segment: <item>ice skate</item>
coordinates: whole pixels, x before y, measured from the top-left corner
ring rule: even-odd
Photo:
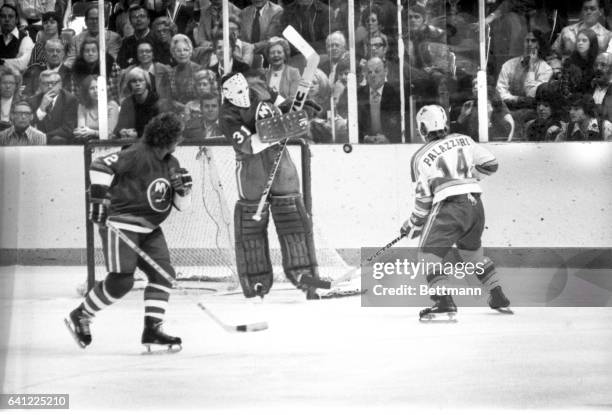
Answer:
[[[182,350],[182,343],[181,338],[168,335],[161,328],[162,323],[159,323],[154,326],[145,326],[141,339],[141,343],[145,346],[147,354],[162,353],[175,353]]]
[[[444,296],[433,296],[431,297],[436,303],[431,307],[421,310],[419,314],[419,320],[422,322],[445,322],[453,323],[458,321],[455,318],[457,308],[451,296],[449,294]]]
[[[84,310],[81,305],[70,313],[68,317],[64,319],[65,324],[76,342],[81,348],[84,348],[90,344],[92,340],[90,329],[91,318]]]
[[[508,314],[514,314],[512,310],[509,308],[510,302],[508,298],[504,294],[501,286],[497,286],[490,291],[490,295],[488,301],[489,306],[493,309],[501,313]]]

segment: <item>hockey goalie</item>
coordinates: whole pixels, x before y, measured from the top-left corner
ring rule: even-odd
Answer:
[[[306,299],[319,299],[317,288],[329,288],[330,283],[319,276],[314,244],[311,218],[304,205],[297,170],[288,152],[278,153],[282,146],[276,142],[279,137],[272,133],[266,133],[264,141],[257,132],[259,128],[268,132],[280,129],[285,137],[299,134],[301,128],[307,128],[308,122],[303,120],[303,111],[287,114],[291,108],[290,101],[281,103],[263,99],[251,89],[243,73],[229,73],[222,78],[222,88],[223,102],[220,115],[220,126],[224,135],[232,144],[235,151],[237,184],[239,198],[235,205],[234,217],[237,270],[244,295],[249,298],[259,295],[263,298],[271,289],[273,282],[273,269],[271,264],[267,231],[270,213],[275,224],[281,247],[283,268],[287,279],[306,294]],[[254,219],[261,197],[271,186],[260,218]],[[278,170],[270,184],[268,178],[278,160]]]

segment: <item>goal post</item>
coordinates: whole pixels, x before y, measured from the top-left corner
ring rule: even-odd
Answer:
[[[223,137],[201,141],[185,141],[178,146],[174,154],[183,167],[187,168],[193,177],[192,206],[188,212],[173,211],[161,225],[169,247],[173,265],[177,272],[177,278],[190,288],[205,288],[206,282],[228,282],[228,288],[237,288],[239,283],[236,269],[234,243],[234,205],[238,197],[235,175],[236,164],[234,149]],[[347,274],[351,269],[334,248],[330,246],[316,222],[313,228],[317,258],[322,276],[337,279]],[[86,222],[87,288],[92,288],[96,280],[102,280],[106,274],[98,228],[88,221],[86,211],[83,218]],[[310,151],[307,143],[301,139],[291,139],[287,147],[298,170],[306,209],[312,216],[312,204]],[[115,140],[98,140],[86,143],[84,151],[85,185],[89,189],[89,167],[93,159],[114,152],[137,141]],[[284,280],[280,247],[274,225],[269,225],[268,234],[275,281]]]

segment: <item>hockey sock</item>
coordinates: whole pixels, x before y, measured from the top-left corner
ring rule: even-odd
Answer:
[[[483,269],[485,270],[481,273],[476,273],[478,279],[489,292],[494,288],[500,285],[499,281],[494,264],[490,259],[485,257],[484,262],[483,260],[484,264]]]
[[[132,274],[109,273],[105,280],[97,282],[93,289],[89,291],[82,304],[84,311],[91,316],[95,316],[95,313],[112,304],[129,292],[133,286],[134,283]]]
[[[149,282],[146,287],[144,292],[145,308],[145,327],[152,327],[160,323],[164,320],[165,313],[169,298],[171,289],[167,286]]]

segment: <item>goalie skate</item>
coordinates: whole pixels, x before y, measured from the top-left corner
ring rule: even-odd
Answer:
[[[443,323],[457,323],[456,316],[457,309],[451,296],[436,296],[431,298],[435,301],[434,306],[424,309],[419,312],[419,321],[426,323],[430,322]]]

